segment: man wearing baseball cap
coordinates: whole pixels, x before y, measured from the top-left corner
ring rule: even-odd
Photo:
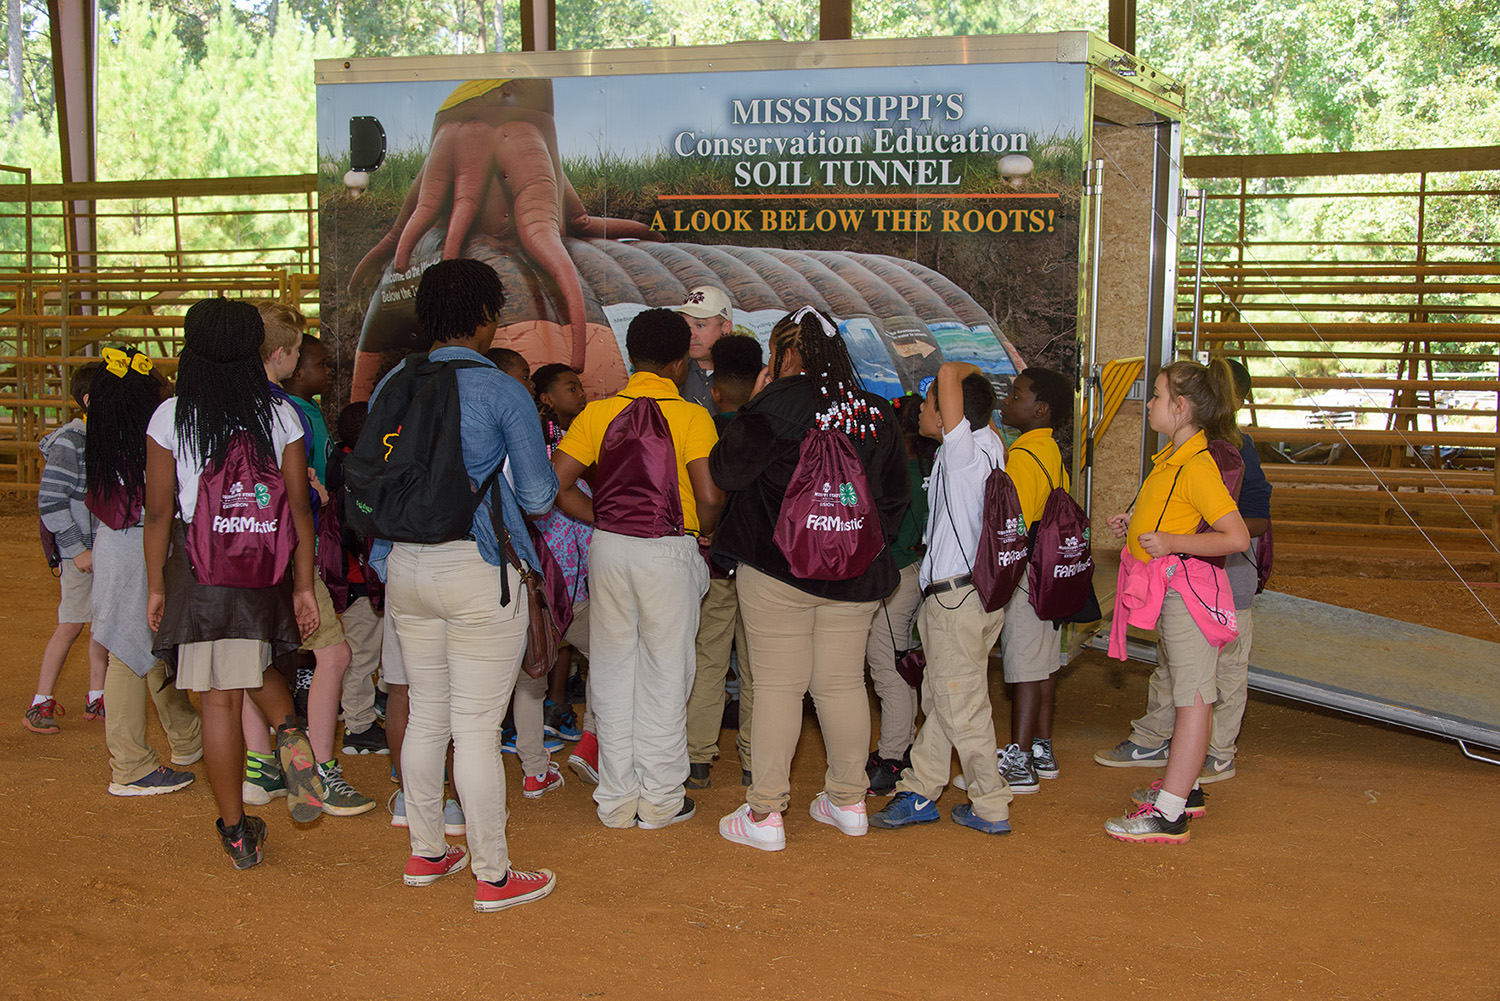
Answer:
[[[732,305],[728,294],[722,289],[712,286],[698,286],[689,291],[683,304],[674,309],[688,321],[691,332],[688,373],[681,392],[683,397],[706,407],[712,412],[717,412],[710,391],[713,370],[710,352],[714,343],[722,336],[732,332]]]

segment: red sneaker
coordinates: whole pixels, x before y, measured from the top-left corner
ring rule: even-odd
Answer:
[[[508,869],[506,883],[498,884],[482,880],[478,881],[474,905],[475,910],[482,913],[501,910],[533,901],[546,896],[555,888],[556,880],[552,871],[544,869],[534,872],[521,872]]]
[[[539,798],[554,789],[561,788],[564,784],[564,779],[560,772],[560,767],[554,762],[549,762],[545,773],[539,776],[525,776],[523,783],[523,797],[528,798]]]
[[[37,734],[58,734],[60,730],[54,719],[65,715],[65,710],[55,699],[49,698],[40,703],[31,706],[26,710],[23,722],[27,729]]]
[[[569,766],[573,769],[580,779],[590,784],[597,785],[599,780],[598,767],[598,742],[595,733],[585,731],[568,758]]]
[[[84,719],[87,721],[105,720],[105,708],[103,698],[101,697],[93,700],[86,700]]]
[[[409,886],[422,886],[429,885],[442,877],[464,869],[468,862],[467,853],[461,846],[449,846],[442,860],[434,861],[414,855],[409,859],[404,871],[403,882]]]

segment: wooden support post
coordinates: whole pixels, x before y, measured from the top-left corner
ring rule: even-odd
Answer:
[[[48,0],[53,78],[63,183],[96,181],[94,67],[97,6],[93,0]],[[97,227],[96,204],[91,198],[64,201],[65,235],[69,270],[81,274],[97,267]],[[83,284],[79,294],[86,298],[91,289]],[[65,310],[76,308],[67,303]]]
[[[819,40],[843,40],[852,39],[852,0],[819,0]]]
[[[1136,0],[1109,0],[1108,21],[1109,42],[1113,45],[1133,54],[1136,50]]]
[[[557,49],[556,9],[554,0],[520,0],[521,44],[522,51],[553,51]]]

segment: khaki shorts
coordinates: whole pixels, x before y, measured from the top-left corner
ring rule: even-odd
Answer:
[[[380,668],[380,678],[387,686],[392,685],[406,686],[408,682],[400,645],[393,618],[387,605],[386,612],[382,616],[382,638]]]
[[[1217,694],[1217,666],[1220,651],[1209,643],[1189,612],[1183,598],[1175,591],[1168,589],[1157,626],[1158,638],[1157,650],[1159,663],[1167,665],[1172,688],[1174,707],[1186,707],[1194,705],[1196,695],[1201,697],[1204,704],[1214,704]]]
[[[1005,617],[1000,640],[1004,679],[1006,683],[1040,682],[1046,680],[1060,668],[1060,631],[1054,628],[1052,623],[1039,618],[1029,599],[1028,581],[1023,577],[1005,609]]]
[[[262,687],[264,673],[272,658],[270,644],[261,640],[232,638],[183,644],[177,648],[176,687],[181,690],[201,692],[211,689],[219,690],[252,689]]]
[[[60,565],[61,575],[60,580],[61,598],[58,610],[58,623],[90,623],[92,619],[92,588],[93,574],[79,571],[71,559],[64,558]]]
[[[345,638],[341,623],[332,603],[331,595],[323,581],[315,575],[313,583],[313,590],[317,602],[319,615],[319,628],[304,641],[301,649],[305,651],[317,651],[343,642]]]

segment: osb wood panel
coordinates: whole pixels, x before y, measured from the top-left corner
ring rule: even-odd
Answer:
[[[1152,192],[1155,135],[1153,129],[1100,124],[1094,129],[1094,157],[1104,159],[1097,360],[1145,355],[1149,310],[1150,264],[1150,236],[1153,218]],[[1125,511],[1137,491],[1139,476],[1143,406],[1126,402],[1095,450],[1092,540],[1100,550],[1120,548],[1104,521],[1108,516]],[[1143,122],[1151,118],[1147,111],[1111,95],[1099,94],[1095,116],[1114,122]]]

